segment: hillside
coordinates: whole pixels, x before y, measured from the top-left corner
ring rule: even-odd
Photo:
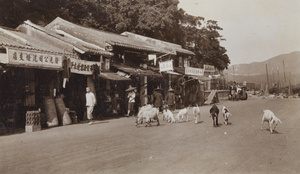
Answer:
[[[291,73],[291,85],[300,84],[300,51],[296,51],[288,54],[283,54],[269,59],[265,61],[259,62],[255,62],[248,64],[241,64],[229,66],[228,70],[225,71],[225,74],[229,74],[227,78],[229,81],[233,80],[239,82],[245,81],[258,84],[265,84],[267,80],[266,71],[266,66],[267,64],[269,82],[272,84],[277,83],[279,78],[280,84],[285,86],[288,85]],[[284,72],[283,63],[284,61],[285,73],[285,79],[284,76]],[[286,78],[286,83],[285,81]]]

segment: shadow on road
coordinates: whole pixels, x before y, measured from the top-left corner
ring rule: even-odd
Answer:
[[[109,121],[96,121],[98,122],[93,122],[93,126],[95,124],[98,124],[109,123]]]
[[[275,130],[274,129],[272,134],[283,134],[279,132]],[[270,129],[269,130],[268,128],[263,130],[270,132],[271,134]]]

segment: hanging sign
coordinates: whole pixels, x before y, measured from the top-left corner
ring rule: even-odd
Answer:
[[[204,71],[207,72],[215,72],[215,67],[211,65],[204,65]]]
[[[71,73],[81,74],[86,75],[92,75],[94,71],[95,66],[93,65],[98,65],[99,68],[101,65],[101,63],[100,62],[90,61],[82,60],[78,59],[70,58],[71,62]]]
[[[154,60],[154,65],[156,65],[156,62],[157,58],[155,54],[149,54],[148,56],[148,60]]]
[[[52,69],[62,69],[62,66],[63,54],[57,54],[45,53],[28,50],[23,50],[11,49],[9,48],[7,52],[8,58],[8,64],[13,65],[25,67],[43,68]]]
[[[185,74],[189,75],[204,76],[204,70],[199,68],[189,67],[185,67]]]
[[[170,61],[159,62],[160,72],[167,71],[172,71],[173,69],[173,61],[172,60],[168,60]]]

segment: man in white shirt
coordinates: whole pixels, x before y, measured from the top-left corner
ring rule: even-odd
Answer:
[[[87,116],[88,120],[90,120],[88,124],[92,124],[93,123],[92,118],[93,120],[93,115],[92,115],[94,107],[96,103],[96,99],[94,94],[91,91],[90,87],[87,87],[86,90],[87,94],[86,92],[86,102],[87,112]]]
[[[128,92],[128,97],[127,95],[128,101],[128,111],[126,116],[128,117],[131,115],[129,114],[134,114],[134,109],[135,99],[135,95],[136,95],[134,91],[136,88],[137,87],[132,87],[131,84],[127,90],[126,88],[126,92]]]

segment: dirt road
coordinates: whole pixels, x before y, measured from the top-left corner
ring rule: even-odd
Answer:
[[[300,99],[250,99],[246,101],[227,101],[218,105],[220,110],[224,103],[230,110],[233,116],[229,118],[230,125],[221,124],[217,129],[212,126],[212,120],[209,116],[210,106],[201,106],[201,123],[195,125],[190,109],[189,122],[177,123],[167,123],[161,120],[161,126],[157,126],[147,127],[143,125],[135,126],[133,117],[114,119],[103,121],[96,121],[94,125],[80,124],[53,128],[31,133],[25,133],[0,137],[0,173],[110,173],[160,173],[167,174],[180,173],[184,174],[195,173],[280,173],[300,173],[300,167],[299,163],[300,153]],[[267,123],[264,124],[264,130],[260,130],[261,119],[263,114],[262,109],[271,109],[283,123],[278,126],[275,133],[271,134],[268,129]],[[218,117],[222,124],[222,117]]]

